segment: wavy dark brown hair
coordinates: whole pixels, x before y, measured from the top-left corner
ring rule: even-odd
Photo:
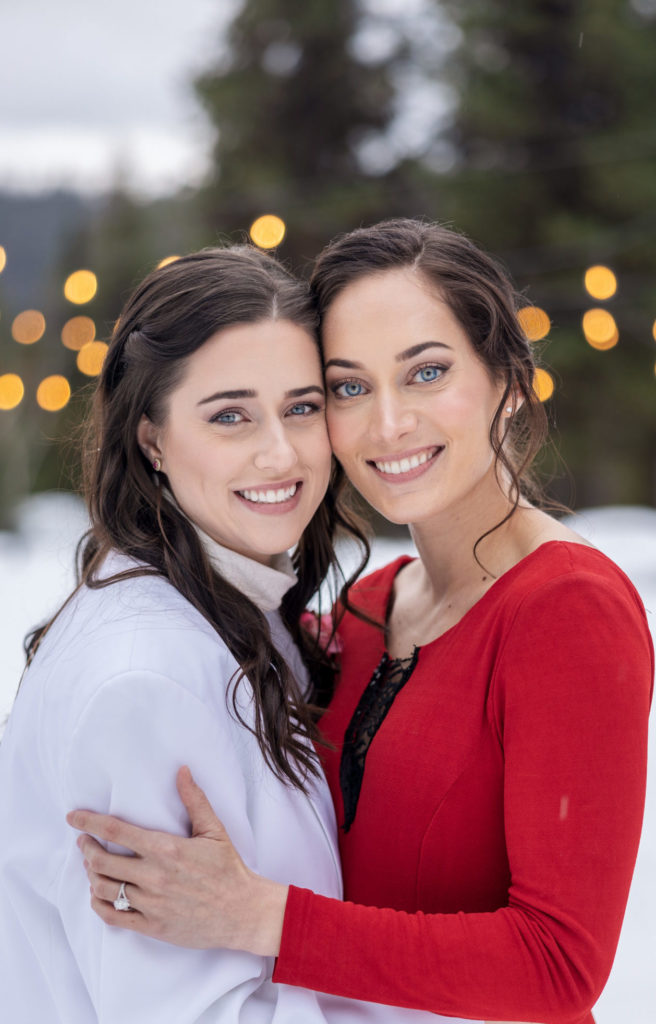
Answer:
[[[114,330],[94,397],[83,453],[84,489],[92,526],[78,547],[78,587],[100,588],[133,576],[156,574],[167,579],[211,624],[225,642],[241,668],[230,687],[232,706],[239,720],[255,734],[265,760],[276,775],[293,786],[304,789],[308,775],[316,774],[318,761],[310,741],[317,741],[316,706],[324,704],[331,690],[333,666],[315,637],[301,628],[299,617],[326,577],[340,578],[333,546],[339,529],[359,539],[365,545],[364,564],[369,545],[353,516],[341,502],[344,479],[340,466],[334,465],[328,492],[292,554],[299,581],[285,595],[281,609],[282,619],[302,652],[312,680],[312,693],[304,695],[288,666],[273,644],[265,615],[211,566],[193,524],[165,494],[166,475],[155,473],[137,443],[137,427],[144,413],[157,426],[166,421],[168,396],[182,378],[188,358],[217,332],[229,326],[259,322],[273,318],[289,320],[316,340],[317,317],[307,286],[294,279],[273,257],[249,246],[205,249],[151,272],[128,299]],[[99,572],[109,551],[117,550],[142,564],[106,579]],[[239,714],[235,690],[246,677],[254,694],[255,722],[251,727]],[[28,662],[54,618],[27,639]]]
[[[504,383],[503,394],[490,425],[489,438],[495,457],[495,469],[499,480],[501,470],[506,472],[510,481],[511,508],[506,517],[479,538],[475,550],[480,542],[512,516],[522,496],[538,503],[542,501],[541,489],[529,469],[547,434],[547,416],[533,386],[535,364],[533,352],[517,316],[519,306],[524,305],[504,267],[465,236],[441,225],[414,219],[393,219],[343,235],[328,245],[317,258],[310,283],[321,319],[339,294],[351,283],[364,276],[391,270],[406,268],[416,271],[439,298],[445,302],[464,330],[477,355],[493,379]],[[511,418],[503,418],[504,408],[511,397],[516,411]]]

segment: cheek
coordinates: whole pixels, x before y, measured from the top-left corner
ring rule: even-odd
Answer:
[[[321,427],[316,429],[311,436],[307,438],[305,446],[305,459],[313,468],[318,478],[322,480],[327,488],[332,465],[332,451],[325,423],[322,422]]]
[[[191,498],[221,487],[239,470],[243,463],[243,459],[231,444],[219,444],[215,438],[210,444],[205,436],[191,436],[185,434],[170,437],[167,461],[169,479],[178,499],[182,501],[185,496]]]
[[[473,441],[483,431],[487,437],[498,402],[495,396],[490,394],[489,386],[484,382],[479,385],[454,389],[443,394],[435,408],[435,417],[449,429],[459,433],[464,432],[470,434]]]
[[[353,443],[354,437],[354,425],[347,423],[348,417],[343,416],[337,411],[329,405],[326,412],[326,419],[330,444],[334,455],[341,461],[348,458],[349,452],[349,442]]]

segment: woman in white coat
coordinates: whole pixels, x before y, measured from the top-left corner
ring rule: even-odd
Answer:
[[[93,807],[160,830],[186,835],[190,825],[171,781],[180,765],[189,765],[228,827],[249,870],[333,896],[342,894],[332,803],[312,742],[317,737],[307,695],[309,667],[318,683],[330,667],[315,641],[301,633],[299,616],[333,562],[332,533],[347,524],[334,479],[327,495],[332,462],[324,422],[324,393],[313,311],[305,290],[270,257],[244,247],[197,252],[149,275],[131,297],[117,323],[95,397],[85,464],[91,527],[81,547],[79,586],[49,624],[32,636],[26,673],[0,751],[0,1006],[11,1024],[127,1024],[213,1022],[308,1024],[405,1020],[405,1011],[351,1001],[271,983],[273,960],[255,953],[185,949],[119,929],[108,930],[89,906],[87,877],[65,812],[72,807]],[[130,887],[119,886],[113,905],[130,914]],[[192,784],[182,772],[180,792]]]

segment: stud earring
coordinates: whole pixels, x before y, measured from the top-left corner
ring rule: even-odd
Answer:
[[[513,410],[514,409],[510,406],[505,408],[507,409],[505,410],[508,414],[512,414]]]
[[[155,472],[159,472],[161,469],[162,464],[160,459],[159,458],[155,458],[152,463],[152,466]]]

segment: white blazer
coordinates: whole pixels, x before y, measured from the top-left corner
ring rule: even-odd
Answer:
[[[151,576],[120,582],[98,590],[83,589],[56,620],[25,677],[0,748],[0,1016],[13,1024],[178,1024],[225,1022],[244,1024],[406,1024],[441,1020],[432,1014],[346,1000],[270,982],[274,960],[234,951],[185,949],[105,925],[90,909],[88,883],[74,831],[64,822],[67,811],[80,807],[110,813],[150,828],[188,835],[188,820],[174,785],[177,768],[187,763],[228,830],[247,865],[266,876],[341,899],[342,891],[332,801],[323,777],[313,784],[309,797],[279,781],[266,766],[254,736],[236,720],[226,702],[226,688],[238,666],[221,639],[199,613],[167,581]],[[305,670],[276,611],[267,613],[275,642],[297,674]],[[251,717],[248,683],[240,683],[240,713]],[[113,555],[107,573],[130,566],[123,556]]]

